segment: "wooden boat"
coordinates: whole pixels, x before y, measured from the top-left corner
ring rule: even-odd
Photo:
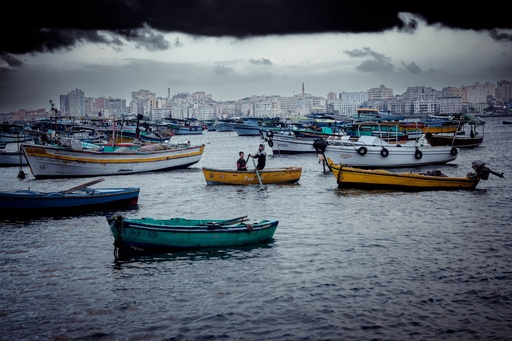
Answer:
[[[272,239],[278,224],[278,220],[257,220],[249,222],[246,216],[227,220],[205,219],[189,219],[181,218],[161,219],[147,218],[133,219],[120,215],[106,216],[106,218],[113,235],[116,254],[147,252],[167,252],[209,248],[236,247],[251,244],[261,243]]]
[[[365,122],[353,122],[351,126],[346,130],[347,135],[357,138],[361,136],[376,136],[380,138],[389,143],[404,143],[408,141],[409,137],[405,129],[404,130],[398,122],[363,121]]]
[[[460,120],[457,120],[450,117],[438,116],[433,115],[429,115],[425,121],[423,121],[424,125],[423,132],[425,134],[429,132],[433,134],[438,133],[442,133],[446,134],[453,133],[457,133],[460,128]]]
[[[316,139],[314,138],[303,137],[299,137],[293,134],[274,134],[272,136],[265,138],[271,148],[272,148],[273,154],[296,154],[317,153],[313,145]]]
[[[21,145],[33,176],[37,178],[84,177],[129,174],[145,172],[186,168],[200,161],[205,145],[185,146],[167,143],[146,145],[135,150],[127,148],[127,150],[117,149],[110,151],[106,149],[100,150],[83,149],[80,143],[71,142],[71,147],[25,144]]]
[[[482,144],[484,136],[470,136],[451,134],[452,135],[440,134],[434,134],[428,133],[425,135],[429,144],[433,146],[451,146],[459,148],[473,148],[478,146]]]
[[[15,142],[0,142],[0,167],[19,166],[28,165],[28,164],[23,152],[20,149],[21,143],[19,142],[13,143]]]
[[[19,151],[12,151],[0,150],[0,166],[5,167],[13,166],[28,165],[27,161],[23,152]]]
[[[411,191],[432,190],[451,190],[474,189],[481,180],[487,180],[490,173],[503,177],[503,173],[496,173],[487,168],[483,162],[479,161],[474,161],[472,167],[476,172],[469,172],[466,177],[448,177],[438,170],[421,173],[404,172],[400,173],[383,170],[373,170],[349,167],[344,165],[337,165],[333,163],[331,159],[327,159],[329,166],[337,182],[339,188],[380,189],[387,189]]]
[[[203,134],[204,128],[204,122],[200,120],[193,118],[185,119],[169,118],[164,121],[173,127],[174,135],[199,135]]]
[[[348,166],[363,168],[388,168],[411,167],[438,164],[444,164],[456,159],[458,154],[458,148],[447,146],[438,146],[434,147],[426,143],[419,142],[400,144],[390,144],[376,136],[360,136],[357,141],[352,141],[348,139],[341,139],[329,141],[323,140],[317,140],[314,144],[317,153],[322,155],[323,161],[330,157],[335,164],[344,164]]]
[[[245,171],[241,171],[228,169],[218,169],[206,167],[202,167],[204,177],[208,185],[250,185],[289,184],[296,183],[301,178],[302,167],[291,167],[271,168],[267,168],[257,171],[254,169]]]
[[[19,143],[29,141],[33,138],[26,131],[24,126],[17,124],[12,124],[5,122],[0,125],[0,142],[11,143]]]
[[[105,180],[99,179],[72,188],[67,190],[50,192],[42,192],[30,189],[24,190],[0,192],[0,210],[2,214],[7,216],[14,215],[31,216],[36,215],[61,215],[89,211],[136,206],[138,202],[140,188],[92,188],[88,187]]]
[[[260,116],[242,116],[238,122],[232,124],[232,129],[236,132],[238,136],[256,136],[260,135],[260,130],[262,129],[261,125],[265,118]]]
[[[433,146],[453,146],[459,148],[473,148],[479,146],[483,142],[484,136],[484,130],[485,122],[481,120],[476,120],[474,119],[470,121],[460,121],[460,128],[457,133],[445,134],[433,134],[429,132],[424,135],[428,143]],[[470,127],[470,132],[468,136],[464,130],[464,125],[467,123]],[[481,127],[480,132],[476,131],[478,127]]]

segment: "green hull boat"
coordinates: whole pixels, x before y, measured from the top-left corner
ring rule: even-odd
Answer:
[[[226,220],[212,219],[190,219],[180,218],[162,219],[144,218],[134,219],[125,217],[121,215],[106,216],[106,218],[114,237],[115,254],[161,252],[168,252],[208,248],[236,247],[245,245],[261,243],[272,239],[278,224],[278,220],[260,220],[249,222],[246,216]]]

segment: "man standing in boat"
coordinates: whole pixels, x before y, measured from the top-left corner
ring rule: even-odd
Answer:
[[[256,169],[259,170],[263,170],[266,164],[266,153],[264,149],[264,145],[260,143],[258,151],[255,155],[249,154],[249,157],[251,157],[255,159],[258,159],[258,164],[257,162]]]

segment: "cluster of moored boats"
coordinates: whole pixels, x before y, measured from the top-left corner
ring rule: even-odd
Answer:
[[[470,136],[458,139],[461,128],[460,121],[454,130],[447,133],[435,132],[432,127],[422,126],[423,133],[415,139],[405,139],[387,123],[366,121],[357,123],[360,134],[355,134],[318,128],[272,129],[259,127],[258,133],[276,155],[289,154],[316,153],[327,171],[332,172],[339,188],[419,190],[441,190],[474,189],[481,180],[487,180],[490,174],[503,177],[502,173],[492,171],[482,161],[476,160],[466,177],[450,177],[440,172],[413,173],[390,172],[385,168],[415,167],[448,163],[456,159],[460,148],[477,147],[484,139],[472,124]],[[114,137],[107,142],[89,142],[74,136],[27,134],[18,126],[13,125],[8,129],[2,129],[3,142],[17,145],[11,165],[28,165],[33,176],[37,179],[70,177],[75,178],[115,175],[187,168],[201,160],[205,144],[174,143],[169,139],[157,142],[119,142]],[[227,220],[174,218],[169,220],[131,219],[121,216],[107,216],[107,220],[115,239],[116,252],[180,250],[209,247],[229,247],[261,242],[272,238],[278,224],[275,220],[250,221],[246,216]],[[104,179],[100,178],[70,189],[51,192],[25,190],[0,192],[0,209],[11,214],[27,215],[54,214],[63,210],[67,213],[136,206],[140,188],[91,188]],[[302,166],[241,170],[202,167],[206,185],[256,185],[293,184],[301,180]],[[20,167],[19,177],[25,177]],[[418,123],[413,128],[420,129]]]

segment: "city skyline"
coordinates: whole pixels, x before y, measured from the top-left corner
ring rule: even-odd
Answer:
[[[23,28],[18,36],[4,30],[0,44],[0,113],[23,109],[49,108],[49,99],[57,103],[59,95],[78,88],[84,91],[88,97],[110,97],[131,100],[131,92],[146,89],[161,97],[166,97],[169,88],[172,94],[202,92],[212,94],[214,99],[221,101],[235,100],[256,95],[292,96],[300,94],[303,82],[309,95],[326,97],[329,92],[359,92],[385,85],[398,94],[405,92],[407,87],[426,86],[439,90],[449,86],[458,87],[512,79],[512,29],[503,12],[491,13],[485,8],[474,12],[454,13],[443,11],[443,15],[418,4],[402,8],[385,7],[374,12],[350,3],[346,11],[326,10],[336,1],[303,2],[254,0],[243,10],[236,1],[210,1],[210,6],[218,5],[223,11],[194,2],[184,7],[161,8],[158,0],[143,3],[146,11],[135,11],[143,17],[137,18],[126,5],[139,2],[116,2],[117,7],[107,13],[122,13],[126,16],[97,17],[84,23],[79,17],[75,21],[48,15],[54,7],[40,8],[43,19],[39,26]],[[72,8],[57,0],[52,6],[62,5],[65,16],[72,18],[91,8]],[[90,6],[98,6],[106,13],[103,2],[90,1]],[[181,21],[173,22],[174,12],[182,13]],[[159,15],[168,12],[170,16],[159,21]],[[154,8],[163,13],[151,12]]]

